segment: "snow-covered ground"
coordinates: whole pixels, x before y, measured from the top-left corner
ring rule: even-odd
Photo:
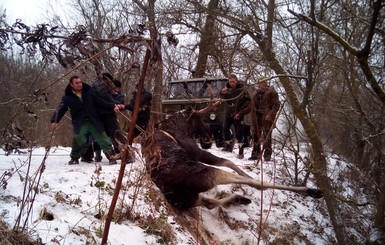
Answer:
[[[172,244],[202,244],[204,239],[212,244],[334,244],[334,237],[323,199],[315,199],[286,191],[272,190],[259,191],[248,186],[232,185],[219,186],[204,194],[208,196],[218,196],[231,193],[241,194],[251,199],[252,203],[245,206],[227,206],[210,210],[200,207],[187,212],[179,212],[174,210],[165,202],[161,193],[152,183],[144,171],[144,164],[140,154],[140,145],[133,145],[136,149],[136,162],[127,165],[123,185],[110,229],[108,241],[111,245]],[[0,150],[0,215],[12,228],[16,223],[25,227],[34,235],[40,237],[44,244],[100,244],[105,222],[105,216],[108,212],[121,165],[108,165],[106,158],[99,164],[81,162],[77,165],[68,165],[70,148],[58,147],[50,150],[44,164],[45,148],[34,148],[31,153],[26,150],[20,154],[14,153],[7,156]],[[247,161],[251,149],[246,149],[244,159],[238,159],[236,153],[225,153],[214,147],[208,151],[214,154],[231,160],[251,176],[271,183],[292,184],[292,166],[283,163],[285,159],[292,157],[289,151],[284,156],[276,155],[274,160],[255,166],[255,162]],[[311,175],[306,186],[315,188]],[[37,192],[26,193],[27,188]],[[32,198],[34,202],[30,211]]]

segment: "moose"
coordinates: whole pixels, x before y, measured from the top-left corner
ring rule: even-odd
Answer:
[[[183,209],[187,209],[198,206],[204,206],[210,209],[229,203],[234,203],[246,205],[252,202],[251,200],[236,193],[220,199],[215,199],[206,197],[200,194],[211,189],[217,185],[232,184],[244,184],[259,189],[264,189],[271,188],[290,191],[320,199],[323,195],[321,190],[304,187],[279,185],[259,181],[249,176],[231,161],[214,155],[207,151],[200,149],[194,138],[198,136],[207,139],[211,138],[210,130],[207,125],[203,122],[199,112],[189,108],[184,110],[174,113],[165,120],[156,126],[152,125],[148,127],[141,141],[142,155],[145,161],[146,170],[150,175],[152,180],[160,189],[169,203],[178,208]],[[218,167],[226,167],[235,171],[235,173],[217,168]]]

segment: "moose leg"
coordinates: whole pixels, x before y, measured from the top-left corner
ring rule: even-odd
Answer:
[[[239,174],[246,177],[253,178],[247,174],[238,167],[232,161],[222,158],[216,156],[204,150],[200,149],[197,145],[194,140],[190,139],[179,140],[177,137],[176,139],[181,147],[182,146],[189,154],[194,160],[210,165],[227,167],[233,170]]]
[[[275,189],[291,191],[299,194],[306,195],[310,196],[314,198],[322,198],[323,194],[321,190],[317,189],[313,189],[305,187],[295,186],[289,186],[269,183],[260,181],[252,178],[246,177],[229,172],[218,169],[215,174],[215,178],[214,182],[218,185],[225,184],[244,184],[248,185],[257,189],[266,189],[270,188]]]
[[[203,151],[205,152],[200,155],[200,159],[198,161],[204,162],[206,164],[216,166],[221,166],[226,167],[231,169],[240,175],[245,177],[252,178],[251,176],[250,176],[242,170],[233,162],[229,160],[222,158],[216,156],[208,152]]]
[[[251,200],[247,198],[237,194],[232,194],[228,196],[220,199],[214,199],[206,197],[199,195],[199,197],[196,203],[195,202],[195,206],[204,206],[209,209],[211,209],[228,204],[232,203],[246,205],[251,203]]]

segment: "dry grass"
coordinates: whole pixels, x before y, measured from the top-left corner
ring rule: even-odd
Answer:
[[[41,245],[43,244],[39,241],[34,241],[29,235],[24,232],[18,232],[11,229],[10,229],[4,221],[0,220],[0,245]]]
[[[172,227],[167,221],[167,215],[163,213],[158,217],[154,217],[150,215],[142,219],[139,225],[142,229],[145,229],[145,233],[153,235],[158,236],[157,243],[160,244],[175,244],[175,236]]]

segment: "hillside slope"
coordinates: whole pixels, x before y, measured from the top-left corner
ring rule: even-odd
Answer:
[[[136,149],[136,162],[127,166],[122,189],[109,234],[109,243],[113,245],[118,244],[266,244],[334,244],[335,240],[323,199],[314,199],[286,191],[272,190],[259,191],[248,186],[232,185],[218,186],[203,195],[220,197],[232,193],[238,193],[251,199],[252,203],[248,205],[233,205],[210,210],[200,207],[185,211],[175,210],[166,202],[158,188],[150,181],[149,177],[144,171],[144,164],[140,154],[140,145],[134,145]],[[70,148],[59,147],[50,149],[44,166],[42,162],[45,152],[44,148],[35,148],[31,153],[27,152],[6,156],[1,151],[0,180],[1,187],[0,194],[1,217],[13,227],[20,213],[20,208],[25,200],[25,208],[21,214],[20,225],[24,225],[35,237],[39,237],[44,244],[99,244],[108,210],[115,187],[120,165],[108,165],[108,161],[104,158],[101,164],[87,163],[82,162],[78,165],[67,165]],[[240,160],[234,153],[224,153],[215,147],[209,151],[216,155],[230,159],[250,175],[271,183],[292,184],[293,168],[282,163],[292,156],[285,152],[285,158],[276,155],[274,160],[255,167],[255,163],[244,159]],[[306,186],[315,188],[311,175]],[[23,193],[26,185],[37,192]],[[34,200],[28,220],[25,217],[31,204],[30,200]],[[246,149],[245,156],[249,155],[250,149]]]

